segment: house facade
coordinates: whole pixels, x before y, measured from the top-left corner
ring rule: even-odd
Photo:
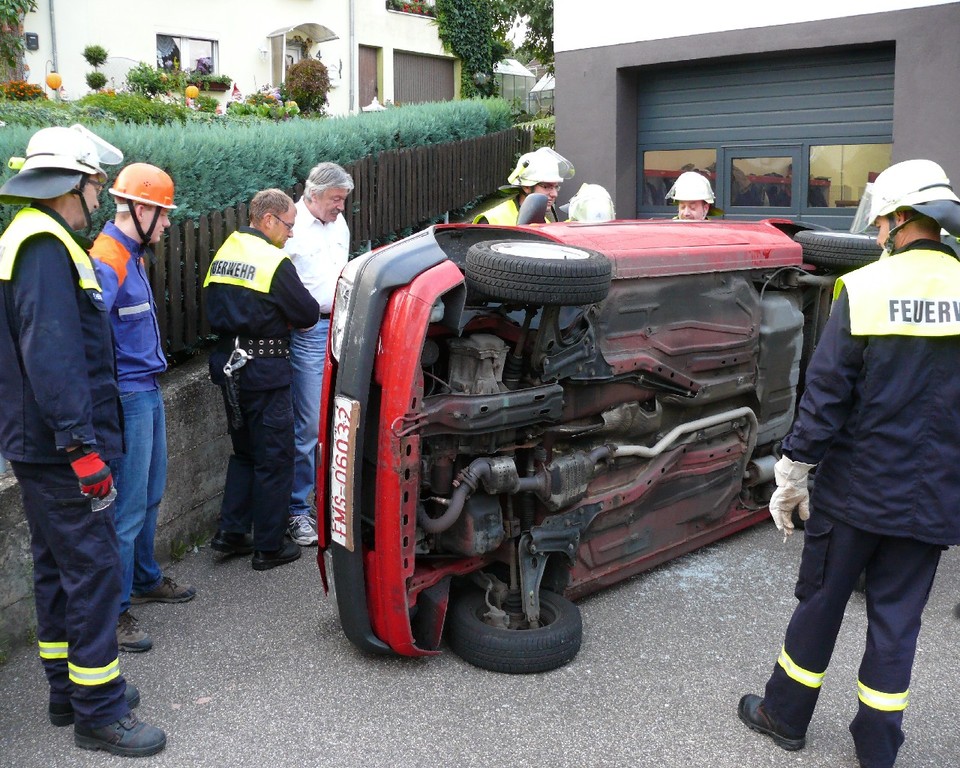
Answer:
[[[648,218],[675,214],[663,197],[681,171],[697,170],[709,177],[728,218],[747,219],[781,216],[842,230],[848,229],[865,185],[892,162],[921,156],[938,161],[960,190],[960,44],[960,2],[874,0],[844,3],[810,0],[801,4],[758,4],[736,0],[722,4],[691,0],[681,11],[644,5],[631,25],[609,23],[622,4],[610,1],[586,7],[574,0],[555,0],[557,149],[575,163],[577,178],[564,192],[573,195],[580,181],[604,184],[615,198],[618,216]]]
[[[433,0],[403,3],[392,0],[276,0],[251,6],[231,0],[175,0],[131,6],[122,0],[38,0],[37,10],[27,15],[23,26],[29,44],[24,59],[29,68],[28,81],[43,86],[47,73],[54,69],[61,75],[66,98],[77,98],[88,92],[84,76],[92,69],[81,56],[85,46],[97,44],[107,49],[110,57],[101,70],[108,78],[108,87],[122,88],[126,72],[137,63],[229,75],[243,95],[283,82],[287,67],[306,56],[320,58],[329,71],[332,87],[328,96],[328,114],[353,114],[372,102],[415,103],[456,98],[459,88],[459,61],[444,52],[431,17],[418,11],[429,11]]]

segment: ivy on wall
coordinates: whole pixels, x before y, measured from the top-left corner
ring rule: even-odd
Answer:
[[[0,0],[0,68],[7,79],[24,79],[23,57],[25,46],[23,38],[23,21],[26,14],[37,10],[36,0]]]
[[[487,0],[436,0],[435,4],[438,34],[444,48],[462,61],[461,80],[461,95],[465,98],[475,96],[493,96],[497,94],[497,85],[493,73],[494,64],[509,54],[510,46],[494,31],[494,23]]]

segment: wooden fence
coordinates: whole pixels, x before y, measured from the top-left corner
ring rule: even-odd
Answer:
[[[464,141],[383,152],[344,166],[352,176],[356,187],[348,199],[349,210],[344,214],[351,232],[351,252],[359,251],[367,242],[377,241],[408,229],[417,227],[496,191],[513,168],[517,154],[533,149],[531,131],[517,128]],[[150,272],[162,339],[166,339],[166,354],[173,362],[196,349],[212,334],[203,311],[202,283],[211,260],[225,239],[239,227],[247,224],[247,204],[242,203],[223,211],[214,211],[195,220],[173,224],[156,248]],[[302,183],[287,191],[297,200],[302,192]]]

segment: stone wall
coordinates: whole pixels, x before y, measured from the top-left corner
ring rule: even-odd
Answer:
[[[230,445],[220,390],[209,382],[206,354],[164,374],[161,382],[166,412],[169,463],[166,490],[159,514],[156,541],[157,559],[163,565],[170,562],[173,552],[208,538],[215,531]],[[32,641],[35,636],[35,614],[32,590],[32,561],[30,552],[28,527],[23,513],[19,487],[10,472],[0,477],[0,652],[14,645]]]

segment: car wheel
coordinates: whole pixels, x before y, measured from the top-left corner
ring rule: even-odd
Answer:
[[[582,640],[582,621],[579,609],[570,601],[552,592],[541,591],[540,602],[542,627],[529,629],[509,629],[488,625],[483,618],[488,610],[484,592],[474,589],[462,593],[452,604],[449,617],[450,627],[449,639],[452,649],[467,662],[483,669],[512,674],[529,674],[549,671],[560,667],[571,661],[579,651]]]
[[[817,266],[846,269],[854,269],[876,261],[879,257],[882,251],[872,236],[840,232],[812,230],[800,230],[793,238],[802,245],[804,261]]]
[[[465,265],[467,287],[492,299],[508,302],[538,305],[579,306],[601,302],[609,292],[612,271],[610,261],[600,253],[553,243],[522,241],[482,241],[468,248]]]

